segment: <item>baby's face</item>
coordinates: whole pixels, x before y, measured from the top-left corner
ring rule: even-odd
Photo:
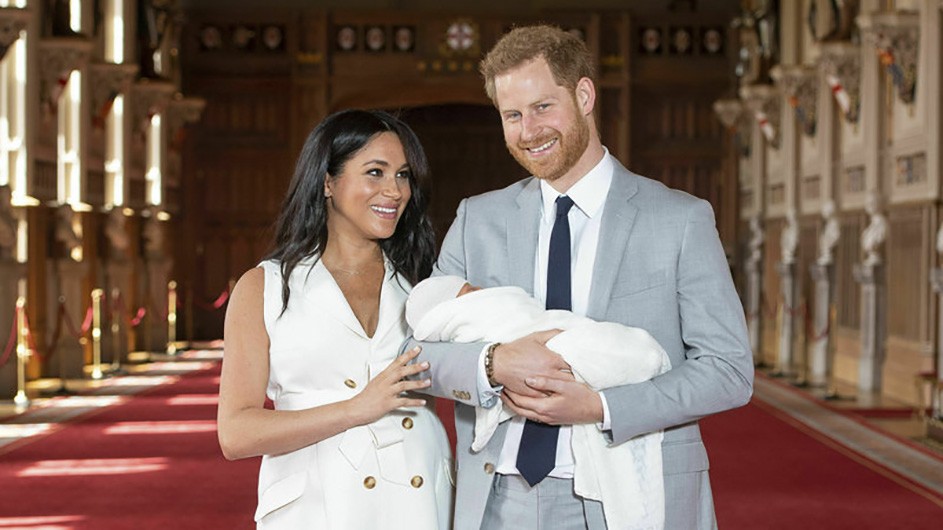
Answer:
[[[456,296],[456,297],[460,297],[464,295],[481,289],[480,287],[474,286],[466,282]]]

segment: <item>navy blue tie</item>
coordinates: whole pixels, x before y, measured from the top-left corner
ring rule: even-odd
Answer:
[[[551,234],[549,249],[547,273],[546,308],[571,310],[571,245],[569,224],[567,214],[574,203],[568,196],[559,196],[556,201],[556,217]],[[533,487],[549,474],[555,466],[556,450],[559,431],[559,426],[548,425],[527,420],[523,429],[517,459],[517,467],[523,478]]]

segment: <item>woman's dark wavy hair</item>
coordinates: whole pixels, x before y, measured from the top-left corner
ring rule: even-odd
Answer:
[[[394,267],[395,272],[414,284],[430,275],[435,255],[433,228],[426,213],[426,202],[419,185],[429,177],[428,161],[417,136],[404,122],[386,112],[375,110],[345,110],[330,115],[314,128],[306,140],[298,159],[293,177],[276,223],[274,248],[266,258],[279,261],[282,275],[282,313],[287,309],[290,292],[288,281],[293,270],[302,260],[313,256],[326,247],[328,238],[326,197],[324,191],[326,178],[341,174],[347,161],[379,134],[389,132],[396,134],[402,144],[409,169],[410,198],[391,237],[380,241],[381,248]]]

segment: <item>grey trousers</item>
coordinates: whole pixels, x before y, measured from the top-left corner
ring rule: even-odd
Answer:
[[[499,475],[495,477],[489,496],[481,528],[483,530],[502,530],[506,529],[535,530],[605,530],[606,526],[601,504],[593,501],[585,501],[573,493],[573,480],[548,477],[532,488],[520,475]]]
[[[575,495],[572,480],[548,477],[532,488],[518,475],[495,475],[480,530],[607,530],[601,503],[585,500]],[[714,512],[708,471],[700,471],[665,476],[666,512],[665,530],[717,530],[717,524]],[[690,506],[673,503],[672,499],[698,499],[695,505]]]

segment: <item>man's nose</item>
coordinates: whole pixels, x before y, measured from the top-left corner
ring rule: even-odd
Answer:
[[[524,115],[521,119],[521,139],[526,142],[534,139],[538,137],[541,128],[538,120],[536,117]]]

